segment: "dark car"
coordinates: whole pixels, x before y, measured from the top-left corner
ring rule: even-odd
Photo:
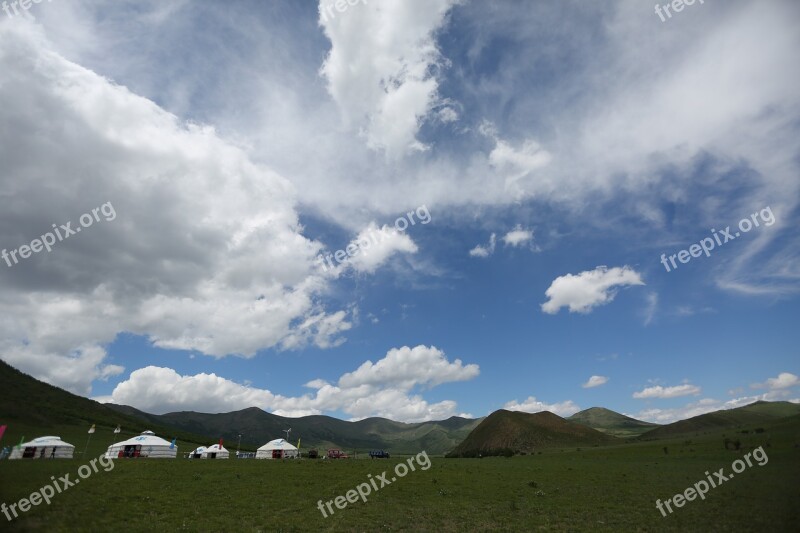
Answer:
[[[390,455],[387,451],[383,450],[373,450],[369,452],[370,457],[374,459],[375,458],[390,458]]]

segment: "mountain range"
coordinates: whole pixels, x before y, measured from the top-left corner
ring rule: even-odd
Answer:
[[[323,415],[288,418],[269,413],[254,407],[228,413],[210,414],[187,411],[156,415],[144,412],[129,406],[102,404],[39,381],[0,361],[0,425],[8,424],[7,439],[16,438],[20,435],[39,436],[57,431],[74,439],[83,439],[90,425],[108,429],[108,435],[117,426],[124,426],[123,437],[149,429],[163,436],[178,439],[184,446],[207,445],[221,438],[228,443],[241,441],[241,450],[251,450],[271,440],[285,436],[284,430],[291,428],[290,441],[301,440],[303,449],[336,447],[351,450],[386,449],[393,453],[417,453],[424,450],[433,455],[446,454],[465,457],[523,452],[528,453],[551,447],[608,445],[636,439],[645,440],[666,439],[724,429],[753,426],[800,414],[800,405],[788,402],[758,402],[735,409],[712,412],[662,426],[637,420],[601,407],[594,407],[577,413],[565,419],[549,412],[529,413],[498,410],[484,418],[472,419],[453,417],[440,421],[404,423],[381,418],[369,418],[358,421],[345,421]]]

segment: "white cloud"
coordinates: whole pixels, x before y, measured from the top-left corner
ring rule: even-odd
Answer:
[[[320,23],[331,42],[331,49],[321,69],[322,75],[327,79],[329,92],[338,105],[347,124],[364,128],[370,147],[384,149],[389,157],[397,157],[409,151],[426,148],[415,138],[420,126],[438,102],[438,82],[434,72],[444,64],[435,43],[434,34],[444,23],[446,14],[454,4],[455,0],[384,0],[353,6],[335,18],[321,17]],[[320,12],[329,0],[320,0]]]
[[[566,417],[580,411],[580,407],[572,401],[568,400],[560,403],[549,404],[539,401],[534,396],[529,396],[526,400],[519,402],[515,400],[507,402],[503,408],[512,411],[520,411],[534,413],[544,411],[549,411],[562,417]]]
[[[183,122],[151,102],[53,53],[39,29],[20,19],[20,24],[0,24],[0,68],[6,81],[0,85],[0,101],[15,104],[0,106],[0,123],[17,125],[0,130],[0,189],[13,192],[15,200],[5,207],[0,242],[24,244],[56,224],[73,220],[93,207],[112,202],[117,217],[60,243],[49,254],[37,254],[21,265],[1,271],[0,306],[0,341],[3,359],[32,375],[81,394],[87,394],[93,381],[121,372],[119,365],[107,365],[104,347],[122,331],[146,336],[158,347],[199,351],[217,357],[235,353],[249,358],[266,347],[291,348],[312,344],[323,348],[342,342],[340,335],[351,327],[345,311],[328,312],[316,301],[327,285],[312,263],[320,245],[303,236],[295,206],[294,186],[270,169],[253,163],[241,149],[224,140],[210,127]]]
[[[687,383],[687,384],[669,387],[656,386],[648,387],[641,391],[633,393],[633,398],[639,399],[658,398],[672,398],[690,395],[699,395],[701,391],[700,387],[695,386]]]
[[[366,227],[351,242],[349,246],[355,254],[344,263],[358,272],[374,273],[377,269],[388,261],[395,253],[407,253],[412,254],[417,253],[418,247],[408,235],[388,225],[377,228],[376,223],[371,223]]]
[[[172,411],[189,410],[218,413],[256,406],[283,416],[301,416],[339,411],[346,413],[354,419],[377,416],[408,422],[444,419],[454,415],[471,416],[457,411],[457,404],[451,399],[429,404],[421,395],[411,392],[416,388],[430,388],[443,383],[471,380],[479,375],[479,366],[474,364],[464,365],[459,359],[450,363],[440,349],[420,345],[413,348],[403,347],[389,350],[384,358],[375,363],[368,361],[352,372],[342,375],[335,385],[321,379],[310,381],[304,386],[316,390],[313,394],[291,397],[276,395],[268,390],[245,386],[212,374],[182,376],[170,368],[148,367],[132,372],[129,378],[118,385],[110,396],[101,399],[132,406],[145,411],[158,414]]]
[[[413,348],[405,347],[389,350],[383,359],[374,364],[370,361],[366,361],[355,372],[344,374],[339,381],[340,386],[350,388],[362,385],[385,386],[390,386],[402,389],[409,389],[416,385],[434,386],[446,382],[463,381],[472,379],[479,374],[479,366],[474,364],[463,366],[461,360],[457,359],[451,363],[444,357],[444,353],[435,347],[428,347],[420,345]]]
[[[514,230],[508,232],[502,239],[507,246],[518,247],[533,240],[533,231],[528,229],[524,229],[521,225],[517,225]]]
[[[440,121],[444,123],[449,123],[457,121],[459,117],[458,112],[451,107],[442,107],[437,114]]]
[[[786,372],[782,372],[775,378],[768,378],[765,383],[757,383],[751,384],[751,388],[763,388],[775,390],[785,389],[800,385],[800,378],[796,375]]]
[[[109,397],[112,402],[123,405],[129,405],[146,412],[157,414],[173,411],[190,410],[209,413],[223,413],[254,406],[272,405],[281,399],[269,391],[245,386],[215,375],[203,373],[183,377],[171,368],[149,366],[134,371],[127,380],[120,382]]]
[[[597,387],[603,385],[608,382],[609,378],[604,376],[592,375],[586,383],[582,384],[582,388],[592,388]]]
[[[614,288],[637,285],[644,285],[640,274],[628,266],[616,267],[609,269],[605,266],[598,266],[595,270],[582,272],[576,275],[568,274],[555,279],[545,293],[549,300],[540,306],[544,313],[555,314],[563,307],[568,307],[571,312],[587,313],[597,306],[606,304],[612,301],[615,296]]]
[[[658,305],[658,293],[654,292],[651,292],[646,295],[647,305],[644,310],[644,326],[651,324],[656,312]]]
[[[484,258],[488,257],[494,253],[496,245],[496,234],[492,233],[490,237],[489,243],[485,246],[480,245],[476,245],[475,248],[471,249],[469,253],[470,257],[475,257]]]
[[[489,154],[488,159],[489,164],[503,180],[504,190],[517,197],[525,196],[525,192],[529,185],[525,180],[532,177],[534,173],[549,165],[553,159],[552,155],[533,139],[526,139],[518,149],[499,136],[495,125],[485,120],[479,127],[480,133],[494,141],[495,145]],[[547,177],[537,175],[539,185],[547,187],[552,183]]]

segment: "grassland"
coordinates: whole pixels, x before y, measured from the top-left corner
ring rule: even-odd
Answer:
[[[541,454],[505,458],[451,459],[433,457],[430,470],[413,472],[371,495],[368,502],[351,504],[325,519],[316,507],[317,499],[331,500],[402,460],[300,461],[265,461],[243,460],[213,461],[118,461],[111,472],[100,471],[55,498],[50,506],[39,505],[10,524],[0,515],[2,530],[97,531],[189,530],[198,531],[527,531],[539,529],[585,531],[795,531],[800,519],[800,447],[800,416],[766,424],[764,433],[754,433],[753,428],[702,433],[678,439],[641,442],[614,446],[546,450]],[[50,476],[75,475],[82,459],[67,461],[0,461],[0,502],[16,502],[50,481]],[[655,499],[666,499],[704,478],[704,472],[725,468],[751,448],[764,446],[770,460],[764,467],[754,466],[709,493],[705,501],[694,500],[664,519],[655,507]],[[725,450],[723,438],[739,439],[742,450]],[[87,459],[100,454],[100,443],[91,447]]]

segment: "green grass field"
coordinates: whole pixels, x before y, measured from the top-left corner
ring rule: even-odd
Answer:
[[[1,530],[100,531],[188,530],[193,531],[521,531],[539,529],[598,531],[795,531],[800,520],[800,447],[800,429],[794,420],[772,424],[761,434],[726,431],[725,436],[741,440],[741,451],[724,450],[722,432],[670,440],[568,450],[552,449],[540,454],[509,458],[459,459],[431,458],[432,466],[426,471],[417,470],[370,495],[368,502],[353,503],[323,519],[316,502],[335,498],[403,460],[275,461],[236,460],[218,461],[159,460],[118,460],[110,473],[102,470],[54,498],[50,506],[38,505],[10,524],[0,515]],[[50,475],[75,477],[83,460],[65,461],[0,461],[0,502],[17,502],[50,481]],[[731,462],[757,446],[764,446],[770,461],[764,466],[754,466],[709,492],[705,500],[691,501],[664,519],[655,507],[655,500],[668,498],[702,479],[706,470],[730,469]],[[99,455],[101,446],[93,446],[88,459]]]

